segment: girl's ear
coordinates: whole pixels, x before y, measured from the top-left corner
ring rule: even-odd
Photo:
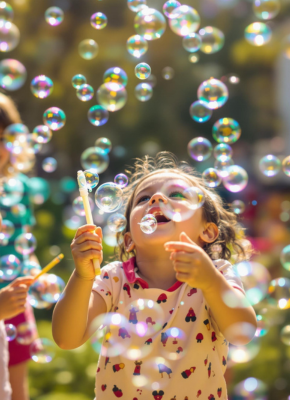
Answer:
[[[214,242],[217,238],[219,234],[219,230],[216,224],[212,222],[208,223],[207,223],[205,228],[200,235],[200,239],[204,242],[206,243],[210,243]]]
[[[126,252],[130,253],[129,252],[133,251],[133,250],[135,247],[135,245],[131,237],[131,236],[130,232],[126,232],[124,236],[124,243],[126,251]]]

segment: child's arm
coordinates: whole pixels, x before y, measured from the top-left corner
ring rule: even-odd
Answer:
[[[92,291],[95,275],[92,259],[96,258],[102,261],[102,233],[100,228],[97,228],[93,225],[86,225],[79,228],[71,245],[71,248],[76,268],[71,277],[63,293],[54,310],[52,322],[52,330],[54,339],[58,346],[64,349],[71,349],[79,347],[87,340],[90,335],[89,329],[91,321],[99,315],[107,312],[107,306],[101,295]]]
[[[27,293],[29,288],[33,281],[33,277],[24,277],[22,278],[18,278],[14,280],[14,281],[4,288],[0,290],[0,320],[9,319],[25,311],[25,306],[27,297]]]

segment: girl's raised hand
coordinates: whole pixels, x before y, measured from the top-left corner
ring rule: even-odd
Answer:
[[[94,225],[87,224],[79,228],[78,229],[74,238],[71,244],[71,249],[75,264],[76,269],[76,273],[79,278],[87,280],[95,280],[95,275],[94,266],[92,260],[97,258],[101,263],[103,259],[102,242],[102,232],[101,228]]]

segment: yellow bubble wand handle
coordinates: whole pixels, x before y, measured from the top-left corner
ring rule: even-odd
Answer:
[[[77,178],[79,187],[79,191],[82,198],[86,217],[86,220],[88,224],[94,224],[90,207],[88,194],[87,185],[84,173],[80,170],[77,174]],[[101,273],[99,260],[97,259],[92,259],[95,271],[95,275],[100,275]]]
[[[46,273],[61,261],[64,257],[65,256],[61,253],[56,257],[43,269],[33,278],[33,282],[34,282],[40,277],[44,274]]]

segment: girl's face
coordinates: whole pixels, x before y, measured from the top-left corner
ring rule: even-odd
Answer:
[[[4,129],[0,128],[0,173],[4,167],[8,162],[10,157],[10,153],[9,152],[6,148],[4,144],[3,137],[3,130]]]

